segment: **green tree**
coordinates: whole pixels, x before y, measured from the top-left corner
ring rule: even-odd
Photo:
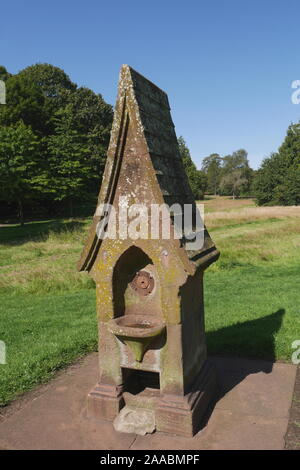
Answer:
[[[29,126],[36,132],[43,134],[45,130],[45,124],[48,118],[44,112],[44,97],[39,87],[32,82],[27,77],[23,77],[19,75],[14,75],[6,79],[6,105],[0,107],[0,125],[6,126],[15,124],[20,121],[23,121],[25,125]]]
[[[188,177],[189,182],[195,199],[198,200],[204,198],[204,194],[207,184],[207,180],[206,176],[203,171],[198,170],[191,157],[190,152],[187,146],[185,141],[181,135],[178,139],[179,150],[183,163],[184,168]]]
[[[11,78],[11,75],[4,66],[0,65],[0,80],[6,81],[10,76]]]
[[[38,170],[39,140],[30,127],[27,126],[22,121],[10,126],[0,126],[0,197],[4,200],[17,203],[19,210],[19,218],[22,226],[24,221],[23,207],[24,201],[32,199],[37,195],[37,189],[34,178]]]
[[[32,130],[39,140],[39,154],[33,156],[35,163],[38,159],[38,171],[31,175],[35,186],[36,202],[49,210],[63,206],[68,200],[71,206],[74,199],[81,200],[83,195],[88,195],[92,201],[96,199],[105,163],[106,156],[113,116],[112,107],[104,101],[101,95],[83,87],[78,88],[63,70],[48,64],[37,64],[24,69],[16,75],[9,74],[4,66],[0,66],[0,79],[6,80],[6,106],[0,106],[0,126],[14,126],[21,121]],[[69,165],[74,167],[69,173],[73,182],[67,178],[66,163],[70,158]],[[8,201],[6,193],[2,192],[1,200]],[[80,165],[75,175],[76,158]],[[64,175],[65,186],[61,188],[62,174]],[[78,187],[78,191],[72,191],[72,185]],[[61,161],[64,168],[58,168]],[[80,167],[83,172],[80,176]]]
[[[255,179],[253,185],[256,198],[258,205],[270,205],[279,204],[279,201],[277,200],[277,196],[275,196],[276,188],[281,185],[284,180],[284,176],[286,171],[285,165],[282,164],[282,160],[281,156],[277,153],[273,153],[271,156],[263,160],[262,164],[255,176]]]
[[[204,158],[202,162],[202,171],[206,174],[207,178],[207,191],[215,195],[217,194],[220,181],[220,177],[222,168],[222,159],[219,154],[214,153]]]
[[[241,194],[247,194],[250,190],[252,183],[253,175],[253,171],[249,165],[247,153],[245,149],[240,149],[222,158],[223,162],[220,179],[220,189],[222,194],[228,195],[237,196]]]
[[[300,205],[300,163],[294,163],[288,170],[286,176],[284,185],[280,194],[284,196],[283,198],[279,198],[280,203],[286,205]]]
[[[249,168],[249,164],[246,150],[242,149],[238,149],[240,150],[235,151],[231,154],[224,157],[223,158],[223,174],[228,173],[234,170],[239,169],[244,170]]]
[[[231,194],[233,198],[234,200],[236,196],[240,195],[242,189],[247,183],[247,179],[244,177],[241,169],[235,169],[228,173],[223,175],[220,182],[220,188],[223,194]]]
[[[77,85],[73,83],[64,70],[47,63],[37,64],[27,67],[19,72],[18,76],[22,79],[30,82],[34,86],[38,88],[44,99],[43,98],[42,108],[43,114],[46,119],[44,123],[44,133],[45,135],[53,133],[54,125],[52,118],[59,109],[64,107],[67,103],[69,95],[76,91]]]
[[[48,191],[53,194],[55,201],[68,201],[70,206],[70,215],[73,216],[73,203],[74,199],[80,199],[85,197],[85,184],[90,171],[89,153],[89,149],[86,136],[79,133],[74,126],[74,117],[71,110],[71,106],[67,104],[66,108],[57,111],[54,121],[55,123],[55,134],[47,138],[49,157],[49,178],[45,179],[45,192]]]
[[[278,152],[265,159],[256,174],[254,182],[254,189],[258,205],[295,205],[299,204],[300,195],[299,186],[300,145],[300,123],[296,124],[291,124],[287,130],[287,134],[283,143],[279,148]]]
[[[95,194],[98,192],[101,179],[104,169],[106,157],[106,152],[108,147],[113,116],[113,110],[112,106],[106,103],[100,94],[97,94],[88,88],[80,87],[68,96],[68,103],[70,111],[73,117],[73,127],[80,135],[84,136],[85,143],[88,147],[89,159],[89,173],[87,183],[90,193]]]

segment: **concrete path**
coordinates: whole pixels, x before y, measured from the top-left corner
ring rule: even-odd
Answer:
[[[59,373],[57,377],[46,385],[39,387],[3,410],[0,416],[0,449],[144,449],[178,450],[183,449],[283,449],[296,373],[296,365],[251,360],[211,358],[217,368],[220,386],[220,392],[217,403],[203,428],[197,435],[190,439],[157,433],[143,437],[132,434],[117,433],[111,423],[87,419],[85,405],[87,393],[97,381],[97,354],[91,354],[78,363]]]

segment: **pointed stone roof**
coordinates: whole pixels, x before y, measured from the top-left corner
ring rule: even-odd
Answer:
[[[118,179],[129,126],[133,126],[136,137],[136,141],[146,154],[150,156],[154,171],[160,190],[160,197],[166,204],[171,205],[175,203],[196,205],[190,188],[179,151],[178,144],[171,115],[167,94],[147,79],[127,65],[123,65],[120,72],[119,87],[105,169],[102,183],[97,203],[113,203],[115,191],[118,183]],[[100,218],[95,214],[92,226],[78,266],[78,270],[90,270],[93,265],[102,242],[96,236],[96,228]],[[206,229],[204,229],[204,244],[201,250],[195,251],[186,251],[189,260],[204,267],[217,259],[219,255]],[[185,244],[184,238],[181,245]]]

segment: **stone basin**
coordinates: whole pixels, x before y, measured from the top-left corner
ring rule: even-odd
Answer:
[[[165,324],[160,320],[156,318],[146,319],[140,315],[132,315],[128,314],[108,321],[108,330],[130,347],[134,354],[135,358],[138,362],[141,362],[146,349],[155,338],[163,333],[165,329]]]

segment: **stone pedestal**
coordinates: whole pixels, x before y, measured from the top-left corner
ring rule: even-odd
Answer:
[[[93,417],[97,419],[100,419],[112,421],[117,415],[120,411],[124,405],[124,401],[122,395],[122,387],[115,386],[103,384],[99,383],[92,389],[88,395],[87,400],[87,413],[88,417]]]
[[[183,396],[166,394],[161,395],[158,391],[150,389],[150,388],[139,394],[133,395],[127,392],[123,392],[123,386],[118,387],[99,383],[89,392],[87,407],[88,413],[88,417],[105,420],[112,421],[117,417],[120,411],[126,404],[133,408],[144,410],[153,410],[155,417],[155,425],[157,431],[179,435],[186,437],[191,437],[197,433],[210,406],[213,402],[216,392],[217,387],[215,370],[210,364],[206,363],[202,369],[190,392]]]
[[[195,384],[194,390],[183,396],[173,395],[163,395],[156,407],[156,429],[159,431],[178,435],[186,437],[191,437],[198,432],[201,425],[210,405],[212,405],[215,397],[217,388],[216,375],[214,368],[206,362]]]

